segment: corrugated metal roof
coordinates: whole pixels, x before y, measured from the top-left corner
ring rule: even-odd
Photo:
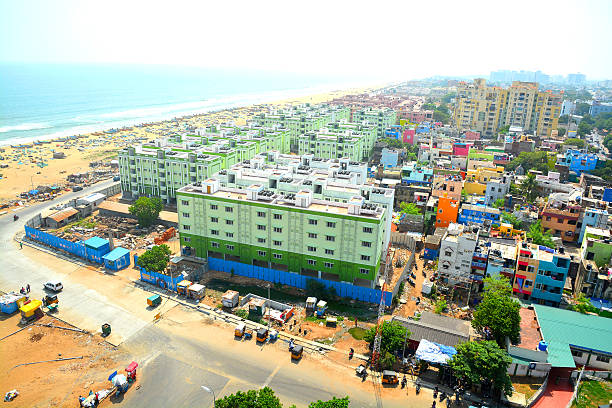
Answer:
[[[112,251],[105,255],[103,257],[104,260],[112,261],[116,261],[117,260],[125,255],[130,253],[130,251],[124,248],[120,247],[116,247],[116,248],[112,250]]]
[[[469,323],[463,320],[451,318],[443,316],[439,316],[429,312],[423,312],[420,321],[394,316],[392,320],[401,324],[410,330],[410,339],[414,341],[420,341],[424,339],[448,346],[455,346],[458,344],[469,340]]]
[[[83,242],[84,245],[91,248],[97,249],[109,243],[110,242],[105,239],[95,236]]]
[[[575,366],[569,347],[570,346],[606,353],[612,355],[612,319],[592,315],[582,314],[577,312],[540,305],[534,305],[543,338],[547,342],[549,355],[548,360],[554,367],[571,367]]]
[[[77,214],[79,211],[72,207],[68,207],[62,210],[61,210],[50,216],[48,217],[50,218],[57,222],[60,222],[68,218],[73,215]]]

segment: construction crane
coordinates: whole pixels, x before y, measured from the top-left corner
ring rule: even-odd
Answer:
[[[388,272],[391,265],[390,252],[389,247],[387,247],[384,266],[383,267],[383,284],[381,288],[381,295],[378,312],[376,331],[376,335],[374,339],[373,349],[372,356],[372,361],[371,363],[372,367],[376,366],[380,357],[380,351],[382,336],[382,319],[384,315],[385,311],[385,290],[387,286],[388,282]]]

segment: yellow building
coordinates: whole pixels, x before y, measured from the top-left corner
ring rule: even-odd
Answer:
[[[538,91],[538,83],[514,81],[510,87],[506,89],[499,87],[487,86],[485,79],[475,79],[472,84],[463,82],[458,85],[454,113],[455,124],[459,130],[472,130],[479,131],[482,135],[491,137],[496,136],[497,130],[505,125],[522,127],[524,131],[535,132],[538,137],[550,137],[553,130],[556,130],[562,101],[561,95],[546,91]]]

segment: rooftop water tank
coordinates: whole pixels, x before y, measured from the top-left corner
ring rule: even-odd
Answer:
[[[538,351],[547,351],[547,347],[548,347],[547,343],[544,341],[540,341],[538,344]]]

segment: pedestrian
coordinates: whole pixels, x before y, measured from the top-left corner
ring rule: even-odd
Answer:
[[[29,282],[26,287],[27,293],[30,293],[30,287]]]
[[[23,247],[23,242],[22,241],[18,242],[20,243],[20,249],[24,248]]]
[[[22,294],[25,294],[25,290],[23,286],[20,290],[21,295]]]

